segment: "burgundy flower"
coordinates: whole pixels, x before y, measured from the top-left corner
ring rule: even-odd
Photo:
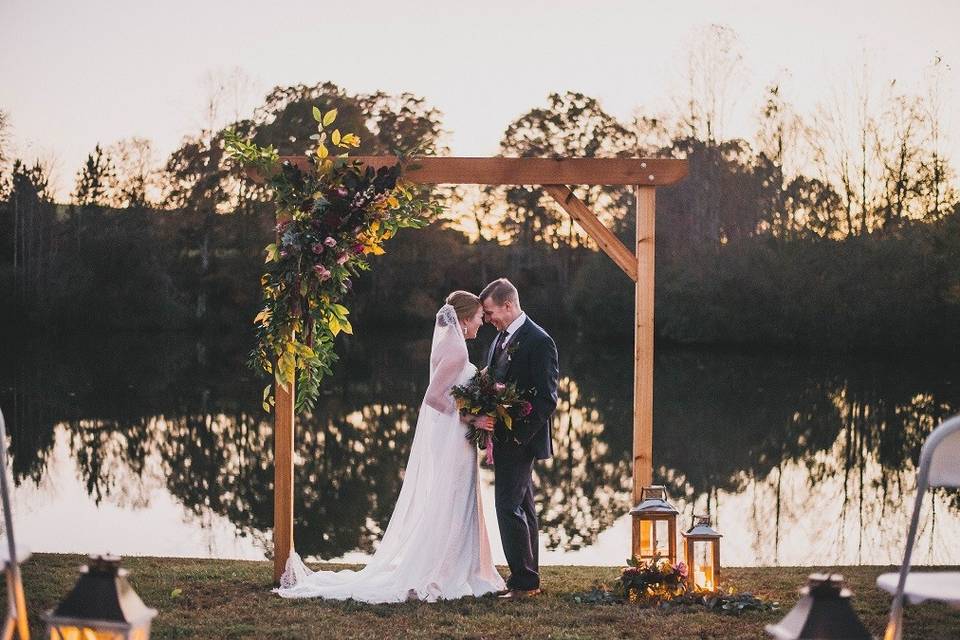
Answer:
[[[524,417],[529,416],[532,411],[532,404],[528,401],[523,401],[521,405],[520,414]]]
[[[363,243],[358,243],[354,245],[353,250],[355,254],[358,254],[363,253],[364,247]]]
[[[314,254],[320,254],[324,251],[324,247],[322,243],[317,243],[312,246],[312,250]]]

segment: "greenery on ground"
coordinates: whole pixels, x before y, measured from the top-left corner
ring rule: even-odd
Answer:
[[[153,627],[153,638],[203,638],[211,640],[233,638],[558,638],[765,638],[764,625],[782,618],[798,598],[797,591],[814,568],[733,568],[724,570],[724,586],[781,604],[780,611],[747,611],[735,617],[694,607],[672,610],[646,609],[628,604],[589,604],[577,595],[603,584],[611,585],[619,570],[612,567],[544,567],[543,576],[544,595],[520,603],[505,603],[489,597],[446,602],[379,605],[313,600],[284,600],[270,593],[272,565],[266,562],[152,558],[124,558],[123,565],[131,572],[130,581],[147,605],[160,610]],[[32,632],[41,636],[40,612],[54,606],[72,585],[83,556],[37,554],[24,565],[23,572]],[[839,567],[854,593],[853,605],[873,634],[882,634],[890,597],[875,587],[876,576],[889,568],[873,567]],[[905,638],[946,639],[960,636],[960,613],[936,603],[907,608]]]

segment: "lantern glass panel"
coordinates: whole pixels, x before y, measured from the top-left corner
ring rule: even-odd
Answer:
[[[709,591],[713,591],[715,587],[715,568],[713,562],[713,541],[693,541],[693,561],[694,581],[697,588]]]
[[[647,520],[640,520],[639,524],[640,528],[640,555],[645,558],[653,556],[654,542],[654,522]]]
[[[114,630],[97,630],[86,627],[62,626],[58,626],[51,629],[50,634],[50,640],[125,640],[128,636],[121,632]],[[128,637],[145,640],[147,635],[138,635],[134,632]]]
[[[669,553],[669,523],[665,520],[656,520],[655,523],[656,530],[655,541],[655,554],[663,557],[667,557]]]

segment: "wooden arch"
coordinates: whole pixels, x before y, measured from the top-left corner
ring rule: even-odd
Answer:
[[[633,502],[639,502],[641,488],[652,481],[654,306],[655,187],[673,184],[687,176],[687,160],[672,159],[616,158],[489,158],[425,157],[414,159],[403,177],[410,182],[424,184],[532,185],[541,187],[568,213],[635,284],[635,335],[633,437]],[[294,389],[292,383],[288,389],[276,388],[274,448],[275,471],[274,538],[274,581],[279,580],[293,545],[293,515]],[[634,185],[636,195],[636,220],[635,251],[627,248],[566,185]],[[351,158],[374,168],[397,163],[393,156],[360,156]],[[312,160],[305,156],[284,157],[305,171],[313,171]]]

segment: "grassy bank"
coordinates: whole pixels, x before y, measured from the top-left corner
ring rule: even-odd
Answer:
[[[577,604],[573,595],[615,578],[617,569],[605,567],[544,567],[544,596],[521,603],[504,603],[488,598],[426,604],[369,605],[311,600],[284,600],[270,593],[272,564],[258,562],[130,557],[123,560],[135,589],[148,605],[161,611],[154,622],[153,638],[422,638],[766,638],[762,626],[780,618],[797,600],[797,590],[812,568],[734,568],[725,570],[725,583],[737,590],[781,603],[781,611],[769,613],[745,613],[737,618],[710,612],[665,612],[628,605]],[[84,558],[76,555],[37,554],[22,567],[32,631],[41,637],[40,612],[53,606],[68,591]],[[877,574],[889,569],[876,567],[840,567],[855,595],[853,605],[875,635],[882,632],[890,598],[874,586]],[[906,638],[944,639],[960,637],[960,613],[935,603],[907,609]]]

